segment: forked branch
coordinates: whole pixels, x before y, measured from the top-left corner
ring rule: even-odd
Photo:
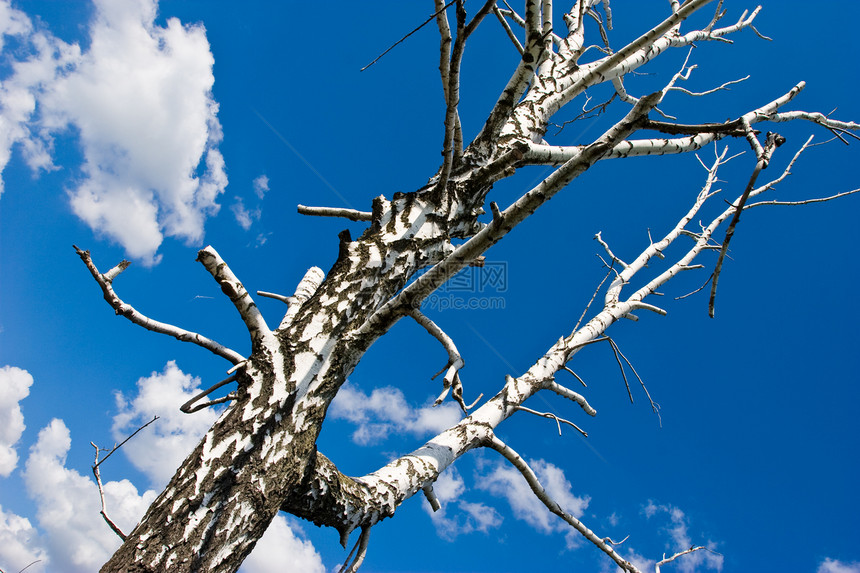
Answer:
[[[121,540],[125,541],[127,536],[122,531],[107,515],[106,503],[103,486],[100,475],[100,465],[104,462],[115,452],[142,430],[159,419],[155,415],[152,420],[141,426],[121,442],[109,450],[104,448],[100,448],[93,442],[89,442],[95,448],[95,457],[92,471],[95,478],[99,493],[101,505],[100,514],[106,523],[110,528]],[[109,452],[100,461],[99,456],[102,451]]]
[[[185,330],[176,326],[151,319],[120,299],[116,294],[112,286],[113,280],[130,265],[129,261],[123,261],[106,273],[100,273],[93,262],[89,251],[82,250],[74,246],[77,253],[101,288],[105,299],[117,314],[146,329],[155,332],[172,336],[180,341],[192,343],[202,347],[234,364],[241,362],[245,358],[237,352],[197,333]]]

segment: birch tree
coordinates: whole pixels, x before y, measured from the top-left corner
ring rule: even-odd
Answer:
[[[792,202],[781,201],[773,194],[812,141],[787,143],[776,131],[783,122],[806,122],[812,130],[847,141],[860,126],[818,112],[793,109],[805,83],[731,113],[732,119],[693,124],[674,118],[668,96],[706,98],[733,81],[696,94],[683,86],[695,69],[692,45],[728,41],[735,34],[759,34],[754,25],[760,7],[730,19],[722,1],[698,0],[655,2],[639,37],[620,47],[609,42],[612,17],[609,0],[576,0],[560,14],[550,0],[527,0],[522,7],[492,0],[467,6],[465,0],[436,0],[427,6],[440,36],[438,66],[444,101],[441,164],[420,189],[369,198],[367,211],[298,205],[299,214],[342,218],[367,223],[358,239],[341,232],[337,260],[327,272],[311,267],[291,295],[249,291],[211,245],[199,251],[197,259],[231,301],[249,335],[251,352],[246,356],[201,334],[146,316],[119,296],[114,284],[129,262],[100,271],[89,251],[74,247],[115,313],[146,329],[200,346],[228,363],[226,377],[181,408],[189,414],[220,402],[227,407],[132,531],[102,570],[106,572],[236,571],[280,510],[338,531],[342,545],[356,539],[344,570],[356,572],[366,556],[373,525],[394,516],[403,501],[422,493],[434,509],[440,507],[432,488],[440,473],[472,450],[492,449],[521,473],[537,499],[625,572],[638,572],[606,536],[562,509],[546,491],[523,455],[501,440],[496,430],[514,415],[544,415],[579,429],[581,421],[543,413],[527,405],[539,393],[572,402],[585,419],[597,413],[571,367],[578,353],[594,344],[610,345],[619,364],[627,360],[611,337],[611,325],[640,313],[667,314],[654,295],[676,276],[694,271],[701,276],[703,305],[714,316],[728,249],[742,212],[759,207],[806,204],[838,198],[853,191]],[[558,193],[574,193],[578,178],[598,162],[671,154],[697,154],[703,176],[679,207],[675,224],[652,237],[635,257],[622,258],[600,234],[596,236],[608,272],[579,321],[564,332],[532,334],[553,340],[523,375],[498,380],[496,395],[471,401],[460,374],[466,359],[443,328],[422,312],[422,302],[466,266],[481,266],[489,249],[508,234]],[[364,476],[347,476],[316,445],[329,405],[372,344],[401,320],[418,322],[447,353],[436,404],[453,399],[465,414],[460,421],[417,448]],[[502,26],[517,63],[478,133],[468,142],[459,118],[461,64],[469,39],[478,26]],[[549,145],[543,138],[562,110],[581,106],[579,117],[601,113],[614,120],[602,134],[570,146]],[[667,52],[687,53],[683,65],[653,93],[634,94],[626,90],[624,80]],[[507,206],[493,202],[492,186],[525,166],[551,166],[550,173]],[[719,171],[729,161],[743,163],[750,172],[746,185],[726,190],[716,199]],[[279,324],[268,324],[256,304],[261,296],[287,304]],[[612,97],[603,103],[587,100],[587,91],[611,85]],[[691,26],[689,18],[707,6],[704,27]],[[777,152],[787,157],[782,170],[766,170]],[[695,547],[657,562],[659,567],[701,547]],[[208,395],[226,385],[229,393],[215,400]]]

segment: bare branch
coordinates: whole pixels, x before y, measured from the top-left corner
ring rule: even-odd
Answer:
[[[413,318],[430,334],[442,344],[449,356],[449,360],[443,368],[432,377],[433,379],[444,371],[443,390],[432,406],[439,406],[448,393],[452,389],[452,397],[457,401],[464,413],[473,407],[477,401],[471,405],[466,405],[462,396],[463,388],[459,375],[459,371],[465,364],[452,339],[435,323],[417,309],[412,309],[408,314]],[[483,394],[478,397],[479,401]]]
[[[257,295],[262,297],[275,299],[285,303],[289,305],[294,301],[294,297],[287,296],[258,290],[256,291]]]
[[[519,64],[492,109],[484,126],[475,141],[491,141],[498,135],[527,88],[539,65],[545,56],[547,47],[541,34],[539,13],[539,2],[535,1],[526,3],[526,43]]]
[[[112,448],[103,459],[99,460],[100,451],[108,451],[98,447],[95,443],[90,442],[95,450],[95,457],[92,471],[95,478],[99,493],[101,506],[100,514],[106,523],[110,528],[121,540],[125,541],[127,537],[115,523],[108,516],[106,510],[106,504],[103,486],[100,475],[99,466],[111,456],[111,455],[142,430],[157,420],[159,416],[154,416],[153,419],[140,427],[120,443]]]
[[[766,146],[760,153],[757,149],[758,160],[749,180],[746,188],[734,207],[734,215],[727,230],[714,271],[711,286],[709,305],[709,316],[714,319],[715,305],[715,300],[719,278],[723,263],[736,227],[750,194],[755,187],[755,183],[760,172],[767,167],[771,155],[775,149],[784,143],[785,139],[777,134],[768,133]]]
[[[360,69],[360,71],[364,71],[374,64],[395,47],[404,41],[413,34],[422,28],[434,19],[441,12],[445,10],[458,0],[451,0],[450,2],[429,17],[424,22],[397,41],[384,51],[372,61],[368,64]]]
[[[563,366],[562,369],[566,371],[575,377],[580,383],[583,387],[587,388],[587,385],[582,378],[571,369],[567,366]],[[576,330],[576,328],[573,329]]]
[[[583,396],[551,380],[546,386],[546,389],[550,390],[563,397],[579,404],[586,414],[593,417],[597,414],[596,410],[591,406]]]
[[[702,546],[693,546],[688,549],[677,553],[667,558],[664,553],[664,558],[660,561],[655,564],[655,573],[660,573],[660,568],[664,565],[671,562],[680,557],[700,550],[705,550],[715,554],[720,556],[720,554],[706,547]]]
[[[293,297],[287,297],[288,309],[279,325],[277,330],[281,331],[287,328],[295,318],[304,302],[310,298],[317,291],[324,279],[324,272],[318,267],[310,267],[298,284]]]
[[[624,138],[636,129],[639,120],[658,104],[662,96],[661,91],[645,97],[621,120],[608,130],[592,144],[588,146],[502,212],[499,218],[484,227],[467,241],[458,247],[448,256],[402,290],[379,309],[360,327],[356,334],[360,335],[386,328],[432,292],[470,262],[506,235],[512,229],[612,149],[616,142]]]
[[[443,161],[440,171],[437,186],[439,190],[445,190],[452,169],[462,152],[462,139],[458,109],[459,104],[460,68],[466,40],[465,23],[466,16],[464,0],[456,0],[457,34],[451,53],[450,60],[443,64],[440,59],[440,71],[442,76],[446,105],[442,151]],[[450,43],[450,30],[447,23],[447,18],[444,13],[438,17],[440,32],[443,31],[442,21],[444,18],[447,37],[443,36],[441,54],[441,59],[446,57],[447,47]],[[455,151],[455,142],[458,138],[459,131],[459,148]]]
[[[94,264],[89,251],[85,251],[74,246],[77,253],[101,288],[105,299],[117,314],[148,330],[173,337],[180,341],[193,343],[235,364],[243,361],[244,357],[237,352],[197,333],[185,330],[176,326],[151,319],[139,312],[135,308],[121,300],[116,294],[112,286],[112,282],[130,263],[124,261],[104,274],[100,273]]]
[[[589,301],[586,305],[582,313],[573,329],[575,332],[579,327],[586,315],[590,307],[603,285],[612,273],[614,269],[610,268],[607,273],[598,285]],[[584,382],[580,379],[580,382],[585,386]],[[579,380],[579,377],[575,375]],[[573,373],[572,371],[569,372]]]
[[[353,221],[372,221],[372,213],[345,208],[317,207],[297,205],[297,213],[309,216],[332,217],[337,217],[346,218]]]
[[[361,533],[353,549],[347,558],[346,562],[343,567],[339,570],[339,573],[356,573],[362,564],[366,556],[371,526],[366,526],[361,528]],[[347,566],[351,557],[356,550],[358,550],[352,563]]]
[[[614,254],[608,244],[602,239],[601,232],[598,232],[594,237],[603,247],[613,262],[617,263],[623,267],[621,268],[628,268],[628,265]]]
[[[762,201],[746,205],[745,209],[747,210],[754,207],[763,206],[798,206],[811,204],[825,202],[840,198],[860,192],[860,188],[849,191],[843,192],[833,195],[827,197],[810,199],[797,201],[780,201],[776,200],[766,201]]]
[[[524,48],[514,33],[504,16],[501,10],[497,6],[493,6],[493,11],[509,38],[513,43],[518,52],[522,55],[524,52]]]
[[[202,398],[209,395],[214,391],[235,380],[239,374],[232,374],[232,375],[207,389],[200,392],[181,406],[180,410],[184,413],[188,414],[193,413],[207,407],[226,402],[236,397],[229,395],[223,398],[211,401],[196,406],[192,406]]]
[[[431,509],[435,512],[441,509],[441,505],[433,489],[432,484],[429,484],[422,489],[422,490],[431,507]]]
[[[197,259],[219,284],[223,293],[230,298],[248,329],[253,342],[272,335],[263,317],[252,298],[243,285],[213,247],[209,246],[198,252]]]
[[[540,483],[535,473],[518,453],[509,447],[496,436],[492,434],[488,442],[487,446],[497,451],[515,467],[524,477],[535,496],[553,513],[559,516],[610,557],[621,569],[630,573],[641,573],[635,566],[622,558],[612,547],[583,524],[580,520],[566,512],[552,499]]]
[[[460,82],[460,69],[466,41],[495,4],[495,0],[488,0],[476,14],[472,21],[466,24],[465,0],[456,0],[457,34],[451,51],[450,60],[446,62],[447,48],[451,41],[450,31],[444,11],[437,17],[442,38],[440,66],[446,102],[445,131],[443,138],[443,164],[440,171],[437,187],[443,191],[446,187],[452,168],[456,166],[462,156],[463,149],[462,130],[458,113]],[[437,6],[442,0],[436,0]]]
[[[613,339],[608,338],[609,342],[612,347],[617,359],[619,355],[620,355],[639,381],[642,388],[648,398],[653,412],[657,414],[659,419],[659,406],[651,397],[644,382],[629,359],[625,356]],[[627,384],[627,379],[623,372],[623,366],[622,368],[622,375],[624,376],[625,384]],[[627,388],[630,394],[629,384]],[[632,394],[630,397],[632,403]]]
[[[557,415],[547,412],[541,412],[522,406],[516,406],[516,410],[522,411],[536,415],[540,417],[550,418],[557,422],[559,436],[562,436],[561,424],[564,423],[571,426],[578,431],[585,437],[588,437],[587,433],[574,423],[566,419],[558,417]]]

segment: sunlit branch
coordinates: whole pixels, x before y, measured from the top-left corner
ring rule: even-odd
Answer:
[[[262,315],[247,290],[223,260],[214,248],[208,246],[198,252],[197,259],[218,283],[224,293],[233,303],[250,333],[253,340],[272,335]]]
[[[517,469],[525,479],[533,493],[547,508],[551,512],[560,517],[574,528],[611,558],[621,569],[630,573],[639,573],[638,569],[632,564],[623,559],[614,549],[614,548],[599,537],[574,516],[564,511],[549,495],[540,483],[535,473],[520,455],[494,435],[490,436],[487,446],[497,451]]]
[[[569,420],[560,417],[550,412],[541,412],[522,406],[516,406],[516,410],[526,412],[541,417],[553,419],[557,424],[559,436],[563,435],[561,425],[563,423],[572,427],[581,433],[585,438],[589,435],[577,425]]]
[[[346,218],[353,221],[372,221],[372,213],[368,212],[358,211],[353,209],[343,208],[319,207],[297,205],[297,213],[308,216],[335,217]]]
[[[324,272],[318,267],[310,267],[298,284],[292,297],[285,297],[288,304],[288,309],[279,325],[277,330],[281,331],[287,328],[295,318],[304,302],[310,298],[317,291],[324,279]]]
[[[193,343],[235,364],[245,359],[242,355],[216,342],[197,333],[185,330],[176,326],[151,319],[120,299],[116,294],[112,286],[112,282],[130,263],[124,261],[104,274],[100,273],[92,261],[90,253],[74,246],[77,253],[101,288],[105,299],[117,314],[148,330],[173,337],[180,341]]]
[[[464,413],[475,405],[467,406],[463,398],[463,389],[459,374],[459,370],[464,367],[465,363],[451,338],[437,325],[425,315],[415,308],[408,313],[414,319],[430,334],[442,344],[449,356],[449,360],[443,368],[432,377],[434,378],[444,371],[443,384],[443,391],[434,402],[434,406],[440,405],[451,389],[452,396],[459,404]]]
[[[514,33],[501,10],[497,6],[493,6],[493,11],[509,38],[510,39],[521,56],[524,52],[524,48]]]

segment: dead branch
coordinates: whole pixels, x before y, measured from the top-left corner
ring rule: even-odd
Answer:
[[[110,528],[121,540],[125,541],[127,537],[115,523],[111,520],[107,514],[105,496],[99,468],[102,463],[108,459],[111,455],[142,430],[157,420],[159,416],[154,416],[152,420],[143,425],[117,445],[110,450],[99,448],[95,443],[90,442],[95,450],[95,455],[94,464],[92,467],[92,471],[95,478],[99,493],[101,505],[100,514],[106,523]],[[107,455],[99,461],[99,454],[103,451],[108,451]]]
[[[317,207],[307,206],[299,204],[297,207],[297,212],[303,215],[325,217],[335,217],[346,218],[353,221],[372,221],[372,213],[360,211],[354,209],[325,207]]]
[[[430,504],[432,510],[435,512],[441,509],[441,505],[433,489],[432,484],[429,484],[422,489],[422,490],[426,498]]]
[[[220,286],[222,291],[231,300],[249,331],[253,342],[271,336],[271,332],[250,294],[213,247],[209,246],[198,252],[197,260],[206,268]]]
[[[236,399],[237,395],[235,393],[231,393],[222,398],[210,401],[194,406],[193,405],[202,398],[212,393],[212,392],[237,379],[239,373],[236,373],[197,394],[181,406],[180,409],[183,413],[190,414],[210,406],[219,404]]]
[[[542,417],[553,419],[557,422],[559,436],[563,435],[562,434],[561,424],[564,423],[572,427],[581,433],[585,437],[589,436],[587,433],[574,423],[549,412],[541,412],[522,406],[516,406],[515,409],[519,411],[523,411],[529,413]]]
[[[773,133],[768,132],[766,144],[761,152],[756,151],[759,156],[746,188],[734,208],[734,214],[727,230],[714,271],[711,286],[709,305],[709,316],[714,319],[715,311],[715,300],[719,278],[723,263],[736,227],[750,194],[755,187],[755,183],[760,172],[767,167],[770,157],[774,150],[785,142],[785,138]]]
[[[339,571],[339,573],[355,573],[359,568],[363,562],[366,556],[371,526],[365,526],[361,528],[361,533],[355,545],[346,560],[343,566]],[[357,552],[351,564],[348,562],[357,549]]]
[[[372,61],[368,64],[359,70],[363,72],[374,64],[394,48],[434,19],[441,12],[442,12],[455,3],[458,0],[451,0],[450,2],[444,5],[445,6],[426,19],[423,23],[408,33],[384,51]]]
[[[580,520],[566,512],[549,495],[540,483],[535,473],[520,455],[492,433],[486,445],[498,452],[516,468],[524,477],[535,496],[554,514],[560,517],[574,528],[611,558],[621,569],[630,573],[640,573],[636,567],[622,558],[613,548],[583,524]]]
[[[117,314],[146,329],[155,332],[172,336],[178,340],[195,344],[235,364],[245,359],[239,353],[197,333],[185,330],[176,326],[151,319],[120,299],[116,294],[112,286],[112,281],[124,270],[130,265],[129,261],[123,261],[104,274],[100,273],[94,264],[89,251],[80,249],[73,245],[77,253],[101,288],[105,299]]]

